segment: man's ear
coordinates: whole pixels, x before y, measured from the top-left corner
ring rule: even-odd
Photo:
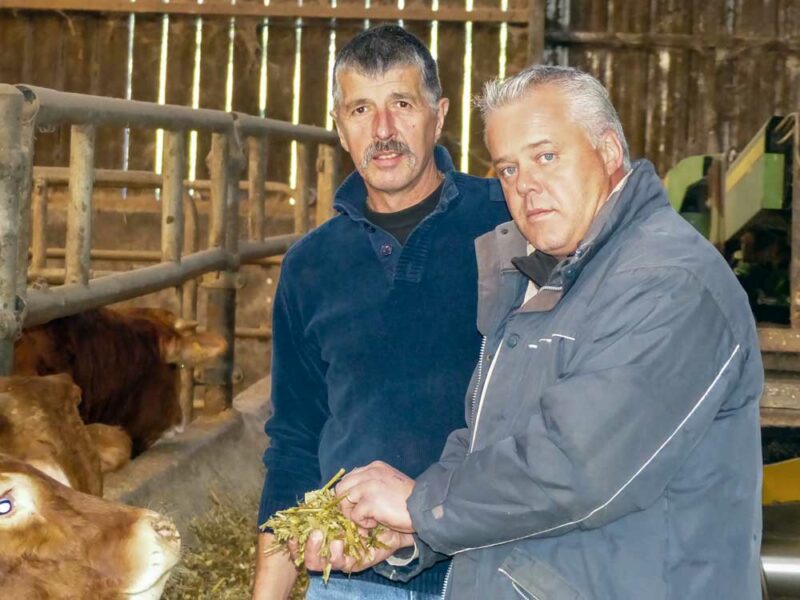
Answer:
[[[337,116],[337,109],[335,108],[331,110],[330,115],[332,117],[336,132],[337,132],[341,145],[345,151],[349,153],[349,147],[343,134],[342,129],[339,124]]]
[[[604,133],[599,144],[599,150],[605,166],[607,174],[611,175],[617,172],[623,166],[624,156],[622,145],[618,137],[614,132],[609,130]]]
[[[438,101],[436,110],[437,116],[437,120],[435,134],[435,139],[438,141],[440,137],[443,130],[444,122],[449,109],[449,98],[442,98]]]

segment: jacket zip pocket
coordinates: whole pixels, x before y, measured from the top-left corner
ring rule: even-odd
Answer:
[[[497,570],[503,575],[509,579],[514,589],[518,595],[526,600],[542,600],[526,590],[520,586],[510,574],[506,572],[502,567]]]

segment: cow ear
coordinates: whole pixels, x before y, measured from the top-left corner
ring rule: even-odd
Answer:
[[[197,330],[198,324],[198,320],[189,320],[178,317],[175,321],[173,327],[177,332],[182,334],[189,333],[193,333]]]
[[[223,339],[215,334],[205,332],[194,334],[174,337],[166,342],[164,350],[164,360],[171,364],[180,364],[188,366],[197,366],[221,355],[226,351],[227,345]]]

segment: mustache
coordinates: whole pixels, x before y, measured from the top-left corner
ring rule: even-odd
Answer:
[[[409,146],[398,140],[377,141],[373,143],[365,150],[363,159],[361,165],[364,170],[369,166],[369,162],[373,159],[376,154],[387,152],[393,152],[403,155],[407,155],[413,160],[415,157]]]

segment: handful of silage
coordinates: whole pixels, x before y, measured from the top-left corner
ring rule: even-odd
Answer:
[[[275,537],[276,542],[265,551],[268,555],[286,548],[290,540],[297,540],[297,557],[295,563],[300,573],[291,592],[290,600],[304,600],[310,581],[304,563],[305,545],[312,531],[319,530],[324,534],[320,554],[324,558],[330,557],[330,542],[341,539],[344,543],[344,554],[362,562],[369,558],[369,550],[387,548],[378,538],[383,529],[379,526],[371,530],[366,538],[361,535],[356,524],[344,516],[340,504],[345,496],[337,497],[331,488],[345,472],[342,468],[322,489],[306,493],[303,501],[296,506],[276,513],[260,528],[271,528]],[[323,581],[327,583],[331,569],[328,563],[323,573]]]

